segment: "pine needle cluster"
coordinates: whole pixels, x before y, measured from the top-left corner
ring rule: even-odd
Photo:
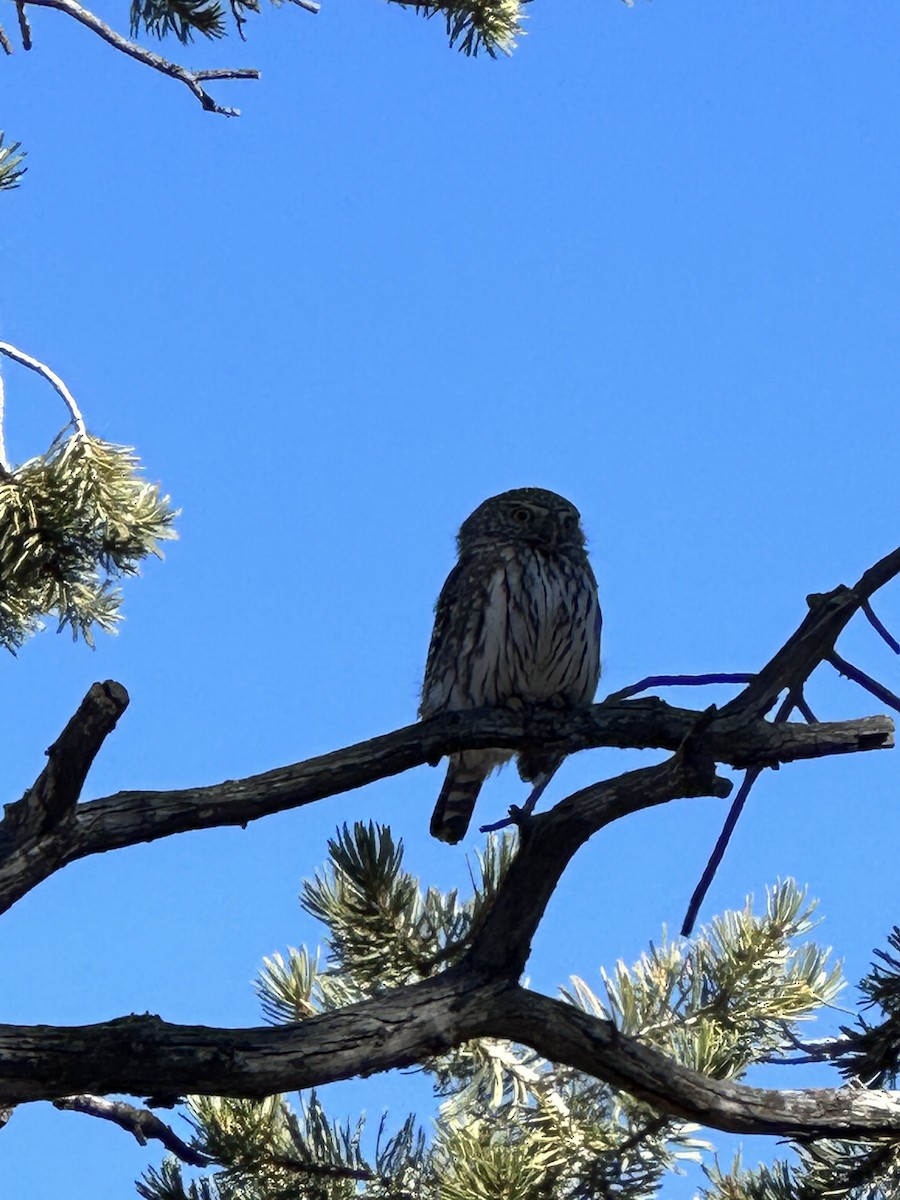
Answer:
[[[699,1200],[833,1200],[894,1200],[900,1191],[900,1153],[895,1145],[874,1142],[859,1143],[828,1140],[799,1146],[794,1164],[782,1161],[755,1169],[743,1169],[739,1154],[735,1159],[730,1170],[724,1173],[717,1165],[706,1172],[711,1186],[701,1190]]]
[[[120,617],[121,596],[113,581],[122,576],[136,574],[141,561],[150,554],[160,557],[159,541],[174,538],[173,522],[176,516],[168,498],[141,476],[139,461],[131,448],[115,445],[79,432],[57,439],[46,454],[33,458],[14,470],[0,472],[0,644],[13,652],[50,617],[92,645],[94,627],[111,633]]]
[[[388,0],[404,8],[412,8],[425,18],[440,17],[444,19],[449,44],[468,56],[475,56],[482,50],[492,57],[511,54],[523,32],[523,6],[531,0],[438,0],[434,2],[416,3],[411,0]],[[161,39],[171,34],[183,44],[191,43],[195,34],[213,39],[223,37],[227,31],[225,8],[218,0],[132,0],[130,19],[132,36],[142,32]],[[242,29],[247,13],[260,11],[259,0],[229,0],[229,6],[238,31]]]
[[[690,1124],[662,1117],[647,1106],[578,1071],[550,1063],[519,1043],[485,1038],[421,1064],[431,1079],[437,1106],[429,1133],[409,1115],[389,1137],[382,1118],[373,1149],[367,1152],[363,1117],[354,1123],[329,1120],[315,1092],[293,1109],[281,1096],[260,1103],[195,1097],[189,1104],[195,1147],[218,1165],[190,1183],[174,1159],[144,1176],[138,1190],[145,1200],[337,1200],[346,1198],[440,1200],[641,1200],[655,1196],[665,1175],[688,1161],[700,1162],[711,1148]],[[764,913],[755,915],[750,905],[717,919],[690,941],[662,939],[630,967],[621,962],[602,977],[601,993],[577,978],[561,993],[568,1002],[606,1019],[683,1063],[719,1078],[738,1078],[751,1064],[794,1048],[799,1024],[833,1001],[842,983],[825,950],[810,942],[813,906],[790,879],[767,892]],[[424,888],[403,865],[403,848],[385,827],[359,824],[341,829],[331,842],[327,864],[302,886],[301,904],[324,925],[324,961],[303,947],[266,957],[256,985],[264,1013],[273,1022],[293,1022],[435,974],[462,955],[515,854],[515,835],[490,840],[474,865],[471,897]],[[709,1197],[724,1200],[731,1195],[711,1174]]]
[[[227,28],[223,7],[215,0],[132,0],[130,15],[131,34],[136,37],[142,29],[152,36],[161,39],[171,34],[182,44],[189,44],[196,33],[211,39],[225,36]],[[254,10],[259,7],[253,3]]]
[[[797,1147],[796,1160],[747,1170],[738,1155],[727,1172],[716,1167],[708,1171],[710,1187],[702,1192],[703,1200],[823,1200],[834,1197],[838,1200],[894,1200],[900,1193],[900,1146],[888,1141],[858,1141],[823,1140]],[[870,1020],[861,1015],[853,1028],[842,1028],[842,1041],[834,1047],[840,1053],[830,1056],[852,1086],[879,1088],[895,1086],[900,1073],[900,928],[895,926],[888,938],[889,950],[875,950],[875,963],[859,986],[868,1011],[878,1010],[881,1019]]]
[[[900,927],[895,926],[888,938],[889,950],[875,950],[876,961],[859,986],[866,1001],[866,1010],[880,1010],[881,1019],[873,1022],[860,1015],[857,1028],[842,1030],[849,1041],[849,1048],[842,1056],[841,1068],[846,1076],[869,1087],[895,1087],[900,1076]]]
[[[27,168],[22,165],[25,157],[25,152],[21,150],[21,143],[15,142],[4,144],[4,133],[0,130],[0,190],[9,190],[17,187]]]
[[[530,0],[446,0],[440,3],[411,4],[406,0],[390,0],[405,7],[413,7],[428,20],[436,16],[444,17],[450,47],[456,47],[467,56],[476,56],[482,49],[493,59],[499,54],[511,55],[516,47],[518,37],[523,35],[523,5]]]

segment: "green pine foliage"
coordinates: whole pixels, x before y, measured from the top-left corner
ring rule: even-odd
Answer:
[[[745,1170],[738,1156],[727,1173],[716,1166],[708,1171],[710,1187],[702,1193],[704,1200],[817,1200],[834,1197],[843,1200],[895,1200],[900,1193],[900,1147],[888,1141],[853,1142],[825,1140],[798,1147],[795,1161]],[[859,986],[868,1012],[877,1011],[880,1019],[870,1020],[862,1014],[853,1028],[842,1028],[843,1039],[836,1065],[851,1085],[875,1088],[894,1087],[900,1074],[900,928],[895,926],[888,938],[889,950],[875,950],[876,961]]]
[[[841,1067],[845,1075],[870,1087],[895,1087],[900,1073],[900,927],[895,926],[888,938],[890,950],[875,950],[876,961],[860,986],[868,1010],[880,1010],[881,1019],[871,1022],[861,1015],[856,1029],[843,1029],[851,1047],[842,1057]]]
[[[45,618],[52,618],[92,645],[94,628],[112,633],[120,616],[121,595],[113,584],[120,576],[136,574],[141,561],[151,554],[161,557],[159,542],[174,537],[173,522],[177,514],[159,488],[141,477],[139,461],[133,451],[78,432],[56,440],[46,454],[33,458],[16,469],[0,471],[0,644],[13,651],[43,626]]]
[[[437,2],[415,3],[410,0],[387,0],[404,8],[412,8],[426,18],[443,17],[450,46],[456,47],[467,56],[477,55],[482,50],[492,57],[511,54],[523,32],[523,7],[530,0],[441,0]],[[196,33],[211,39],[222,37],[227,31],[225,11],[219,0],[132,0],[130,17],[132,36],[141,31],[160,39],[172,34],[183,44],[190,43]],[[260,11],[259,0],[230,0],[229,6],[239,32],[248,13]]]
[[[135,37],[142,29],[159,40],[172,33],[183,45],[192,42],[195,33],[212,39],[224,36],[227,31],[224,11],[217,0],[132,0],[130,19],[131,34]]]
[[[739,1155],[728,1172],[721,1171],[717,1165],[707,1170],[710,1187],[701,1189],[700,1200],[839,1200],[895,1200],[900,1191],[900,1154],[896,1145],[875,1142],[857,1143],[824,1140],[797,1148],[795,1163],[780,1162],[755,1169],[743,1169]]]
[[[17,187],[27,168],[22,165],[25,157],[25,152],[21,150],[21,143],[15,142],[4,144],[4,133],[0,130],[0,190],[10,190]]]
[[[518,37],[523,34],[523,5],[530,0],[446,0],[442,3],[429,3],[411,4],[406,0],[390,0],[405,7],[413,7],[427,19],[437,16],[443,17],[450,46],[456,47],[467,56],[476,56],[482,49],[493,59],[499,54],[510,55],[516,47]]]
[[[563,996],[589,1013],[611,1019],[626,1033],[651,1044],[688,1067],[715,1078],[739,1079],[748,1065],[793,1046],[785,1031],[834,1001],[842,985],[840,967],[828,965],[829,951],[809,942],[796,944],[812,932],[814,905],[791,880],[767,890],[764,915],[754,916],[749,898],[744,909],[716,918],[690,941],[663,939],[630,968],[620,962],[611,974],[601,970],[606,996],[603,1002],[577,977]]]
[[[147,1173],[138,1188],[144,1200],[328,1200],[362,1196],[370,1200],[507,1200],[651,1200],[665,1176],[687,1162],[704,1162],[712,1149],[692,1125],[663,1117],[645,1105],[578,1071],[548,1062],[522,1044],[486,1038],[421,1064],[433,1085],[436,1109],[427,1132],[409,1115],[390,1136],[383,1118],[372,1150],[363,1119],[342,1124],[329,1118],[315,1092],[292,1108],[282,1096],[256,1102],[197,1097],[188,1101],[196,1148],[213,1161],[205,1175],[188,1182],[174,1159]],[[839,970],[828,962],[828,952],[810,941],[814,906],[790,879],[768,890],[762,914],[747,905],[714,921],[690,941],[662,938],[633,965],[602,972],[599,991],[576,977],[562,993],[565,1000],[717,1078],[739,1079],[751,1064],[794,1051],[801,1025],[834,1000],[841,986]],[[471,897],[424,888],[403,865],[403,848],[386,827],[358,823],[331,839],[327,864],[302,886],[301,903],[325,928],[321,954],[294,947],[265,959],[255,987],[270,1022],[292,1022],[437,973],[462,955],[515,854],[515,835],[490,839],[474,865]],[[799,1172],[826,1171],[805,1153],[797,1163],[748,1174],[737,1163],[727,1175],[710,1166],[708,1200],[787,1200]],[[859,1167],[874,1148],[853,1146],[821,1150]],[[845,1188],[845,1200],[862,1200]]]

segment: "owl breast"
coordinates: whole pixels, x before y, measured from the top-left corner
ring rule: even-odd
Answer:
[[[577,562],[570,556],[520,548],[501,553],[500,561],[484,585],[482,611],[467,629],[462,658],[470,667],[465,682],[470,704],[500,705],[515,697],[530,703],[544,703],[558,698],[569,706],[591,702],[599,676],[599,613],[594,582],[585,558]]]

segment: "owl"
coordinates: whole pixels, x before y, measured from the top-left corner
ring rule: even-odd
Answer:
[[[483,707],[516,708],[533,703],[571,708],[591,705],[599,678],[601,617],[596,581],[587,556],[579,511],[563,497],[541,488],[516,488],[485,500],[462,524],[458,537],[458,558],[438,598],[419,711],[422,719],[441,713]],[[481,785],[494,768],[512,757],[513,751],[497,749],[463,751],[450,756],[448,770],[431,821],[431,833],[440,840],[456,844],[466,833]],[[562,757],[524,751],[518,755],[518,774],[540,791],[558,767]]]

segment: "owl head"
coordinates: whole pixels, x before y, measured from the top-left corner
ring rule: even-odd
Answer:
[[[580,513],[567,499],[551,491],[538,488],[517,488],[486,499],[462,524],[458,539],[460,553],[479,546],[526,542],[530,544],[565,550],[582,549],[586,541],[580,523]]]

